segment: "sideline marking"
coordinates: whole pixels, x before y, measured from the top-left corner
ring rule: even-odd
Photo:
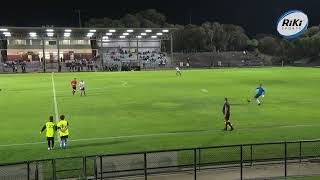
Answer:
[[[150,134],[146,134],[134,135],[106,137],[93,138],[79,139],[69,140],[69,142],[79,142],[84,141],[103,140],[111,140],[115,139],[132,138],[151,137],[159,137],[163,136],[176,135],[176,136],[181,135],[203,134],[217,133],[221,132],[222,133],[224,132],[221,130],[197,130],[199,131],[189,132],[174,132]],[[307,127],[312,127],[315,125],[290,125],[288,126],[267,126],[259,128],[255,128],[252,130],[252,128],[245,128],[235,129],[235,132],[239,131],[255,131],[261,129],[271,129],[288,128]],[[12,144],[0,145],[0,147],[7,147],[18,146],[31,145],[44,144],[48,142],[32,142],[34,143],[30,143]]]

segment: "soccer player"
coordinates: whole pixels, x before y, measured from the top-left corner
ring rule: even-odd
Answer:
[[[265,89],[264,89],[262,84],[260,84],[259,87],[256,88],[256,95],[254,97],[256,101],[259,106],[261,105],[261,102],[260,97],[262,97],[263,98],[266,92]],[[248,98],[248,102],[251,102],[250,98],[249,100]]]
[[[72,91],[73,96],[74,95],[76,91],[77,83],[77,81],[75,77],[74,80],[71,81]]]
[[[53,150],[54,148],[54,136],[55,132],[57,129],[57,128],[54,122],[53,121],[53,116],[50,116],[49,118],[49,122],[46,123],[43,127],[40,132],[41,135],[43,131],[46,130],[46,135],[48,143],[48,150]]]
[[[177,65],[176,70],[176,76],[180,76],[181,78],[181,72],[179,67]]]
[[[82,79],[80,83],[79,84],[80,93],[81,97],[82,95],[86,96],[85,87],[85,83]]]
[[[69,132],[69,124],[67,120],[65,120],[65,116],[63,115],[61,115],[60,118],[60,120],[58,124],[57,123],[57,127],[59,131],[59,135],[61,140],[60,145],[61,148],[64,149],[67,147]]]
[[[224,116],[225,123],[225,127],[224,129],[226,132],[229,125],[230,127],[232,132],[234,129],[230,121],[230,105],[228,101],[228,98],[225,98],[225,99],[222,111]]]

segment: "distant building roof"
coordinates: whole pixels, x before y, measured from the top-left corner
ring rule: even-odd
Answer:
[[[48,38],[56,38],[65,39],[73,37],[77,37],[95,39],[156,39],[168,39],[171,33],[177,29],[173,28],[101,28],[87,27],[83,28],[75,27],[0,27],[0,39],[21,38],[27,39]]]

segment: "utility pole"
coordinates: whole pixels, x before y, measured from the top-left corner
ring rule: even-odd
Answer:
[[[193,10],[189,9],[189,24],[192,24],[192,11]]]
[[[78,10],[78,15],[79,27],[82,27],[81,14],[81,10],[78,9],[77,12]]]

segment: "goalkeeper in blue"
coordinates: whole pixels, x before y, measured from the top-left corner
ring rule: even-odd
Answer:
[[[262,84],[260,84],[260,86],[256,88],[256,95],[254,97],[256,101],[259,106],[261,105],[261,98],[260,100],[261,96],[263,98],[266,92],[265,89],[264,89]],[[249,100],[248,98],[248,102],[251,102],[250,98]]]

